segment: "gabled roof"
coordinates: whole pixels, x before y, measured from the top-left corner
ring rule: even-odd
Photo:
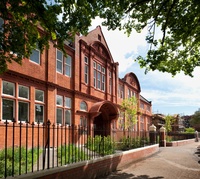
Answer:
[[[138,79],[136,75],[132,72],[128,73],[127,73],[122,80],[129,84],[135,88],[137,88],[140,93],[141,91],[140,84]]]
[[[106,41],[101,28],[102,27],[98,26],[93,30],[91,31],[85,36],[79,36],[80,40],[82,40],[87,43],[87,45],[95,49],[98,49],[100,47],[102,51],[102,54],[106,56],[106,57],[110,59],[107,60],[110,60],[113,64],[114,62],[114,61],[109,48]]]

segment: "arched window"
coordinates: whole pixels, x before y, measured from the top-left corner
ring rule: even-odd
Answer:
[[[83,111],[87,111],[87,105],[83,100],[80,104],[80,110]]]

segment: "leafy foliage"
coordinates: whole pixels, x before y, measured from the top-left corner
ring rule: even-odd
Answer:
[[[200,52],[200,36],[199,32],[200,28],[200,5],[198,0],[194,0],[190,1],[186,0],[147,0],[123,1],[119,0],[109,2],[105,5],[109,6],[101,12],[101,17],[106,19],[104,23],[108,28],[113,30],[117,28],[125,30],[129,35],[134,28],[138,32],[147,27],[148,31],[146,38],[146,40],[149,44],[150,48],[145,58],[140,55],[137,59],[141,66],[142,67],[146,67],[146,71],[159,69],[159,71],[168,72],[174,75],[181,71],[188,75],[192,76],[193,69],[200,64],[199,60]],[[159,28],[161,36],[156,39],[156,34]]]
[[[165,125],[164,126],[166,130],[166,132],[170,132],[172,129],[172,125],[176,120],[176,118],[175,117],[170,115],[166,115],[164,118],[165,122]]]
[[[58,148],[58,158],[59,164],[63,165],[64,164],[68,164],[80,161],[85,161],[83,160],[89,159],[89,157],[85,151],[80,148],[79,148],[74,145],[70,144],[71,145],[63,145]]]
[[[188,75],[192,76],[193,69],[200,65],[199,61],[200,51],[200,5],[198,0],[136,0],[132,1],[128,0],[107,0],[91,1],[83,0],[79,1],[61,0],[42,0],[38,1],[32,0],[20,0],[10,1],[2,0],[0,3],[0,17],[6,21],[0,29],[0,46],[1,50],[0,55],[0,73],[4,72],[7,67],[6,62],[15,61],[21,65],[23,57],[28,58],[33,50],[37,45],[42,50],[47,47],[50,39],[56,47],[63,49],[64,41],[74,37],[74,33],[86,34],[91,23],[91,20],[98,16],[104,19],[103,24],[114,31],[115,29],[124,30],[129,35],[134,28],[138,32],[145,28],[149,30],[146,39],[150,47],[146,57],[139,56],[137,60],[142,67],[146,67],[146,71],[158,69],[163,72],[168,72],[174,75],[181,71]],[[159,28],[161,32],[161,37],[156,38],[156,31]],[[45,31],[43,33],[40,29]]]
[[[0,178],[5,176],[12,176],[12,172],[14,175],[18,175],[20,170],[22,175],[23,174],[30,171],[32,167],[32,164],[35,164],[39,155],[40,153],[41,155],[41,150],[38,151],[36,148],[28,150],[26,148],[22,147],[21,148],[17,147],[18,148],[14,148],[14,152],[12,148],[4,149],[0,151]],[[6,165],[6,174],[5,171],[5,158],[7,164]],[[5,156],[5,154],[7,154],[6,157]]]
[[[144,147],[144,145],[149,144],[149,138],[145,137],[137,137],[133,138],[129,137],[123,137],[118,146],[118,149],[123,150],[128,150],[141,147]]]
[[[94,138],[90,136],[88,139],[87,143],[86,144],[87,148],[92,151],[96,152],[101,155],[107,155],[115,153],[115,143],[112,141],[110,136],[102,136],[104,137],[100,136],[95,136]]]
[[[190,133],[194,134],[195,133],[195,129],[191,127],[187,128],[185,128],[185,133]]]
[[[125,120],[125,129],[131,130],[130,129],[135,125],[137,121],[137,98],[133,96],[131,98],[127,98],[122,101],[121,108],[123,110],[125,114],[126,119]]]
[[[200,109],[198,109],[192,116],[190,122],[190,123],[195,129],[199,131],[200,129]]]
[[[32,0],[24,0],[6,1],[2,0],[0,3],[0,18],[4,20],[3,26],[0,26],[0,60],[0,73],[6,71],[7,67],[6,62],[10,62],[15,61],[20,64],[22,63],[22,58],[29,58],[33,49],[37,47],[42,51],[46,46],[48,49],[48,44],[50,40],[54,42],[54,46],[63,49],[64,41],[71,39],[78,32],[84,34],[88,31],[88,27],[91,25],[91,19],[97,15],[98,10],[96,1],[89,2],[85,0],[80,1],[58,0],[42,0],[38,1]]]

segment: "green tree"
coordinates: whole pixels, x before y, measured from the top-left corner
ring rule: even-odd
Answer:
[[[190,123],[196,130],[200,131],[200,107],[192,116],[190,122]]]
[[[174,75],[181,71],[191,76],[194,68],[200,65],[199,61],[200,51],[200,5],[199,0],[133,0],[101,0],[97,1],[87,0],[79,0],[75,1],[67,0],[4,0],[0,0],[0,17],[5,20],[5,24],[0,28],[0,72],[4,72],[7,67],[5,63],[13,60],[21,64],[22,62],[22,57],[29,57],[33,48],[37,46],[42,50],[47,46],[49,40],[55,41],[55,46],[63,49],[64,41],[73,37],[75,33],[79,32],[82,34],[86,34],[93,18],[98,16],[105,20],[102,24],[113,30],[117,29],[124,30],[129,35],[134,28],[138,32],[147,27],[148,31],[146,39],[150,46],[149,50],[145,58],[140,56],[137,59],[141,67],[146,67],[146,71],[158,69],[163,72],[168,72]],[[161,30],[162,34],[160,38],[155,38],[156,31],[157,27]],[[44,33],[40,32],[38,25],[46,32]]]
[[[146,72],[157,69],[163,72],[168,72],[174,75],[181,71],[188,75],[192,76],[193,69],[197,66],[200,66],[200,62],[199,58],[200,54],[200,5],[199,0],[139,0],[129,1],[131,0],[123,1],[120,0],[116,1],[112,1],[108,3],[109,9],[108,7],[103,10],[101,17],[106,18],[104,25],[108,26],[108,28],[113,30],[117,28],[125,30],[129,35],[134,28],[138,32],[147,27],[148,33],[146,39],[150,47],[146,57],[139,56],[137,59],[141,67],[146,67]],[[160,37],[156,38],[156,29],[160,29],[162,33]]]
[[[133,96],[131,98],[127,98],[123,100],[121,106],[121,110],[124,111],[125,117],[125,124],[124,128],[129,130],[127,131],[130,131],[137,122],[137,111],[138,113],[137,106],[137,98]]]
[[[176,118],[175,117],[170,115],[166,115],[164,118],[165,122],[165,125],[164,126],[166,130],[166,132],[171,132],[172,130],[172,125],[176,120]]]
[[[89,1],[83,0],[79,1],[61,0],[1,0],[0,3],[0,70],[0,74],[7,70],[7,62],[15,61],[20,64],[22,64],[22,58],[29,58],[33,49],[37,47],[42,51],[46,47],[48,48],[49,41],[54,42],[54,46],[59,48],[64,51],[63,48],[65,40],[73,40],[75,33],[79,32],[83,34],[86,34],[91,23],[91,19],[97,16],[98,8],[96,1]]]

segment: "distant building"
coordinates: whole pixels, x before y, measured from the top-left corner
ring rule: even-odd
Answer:
[[[172,126],[172,132],[180,132],[184,131],[183,119],[178,115],[176,115],[178,114],[174,115],[175,121],[176,122],[172,123],[171,128]],[[158,131],[162,126],[165,126],[165,115],[161,114],[153,114],[152,117],[152,125],[153,123],[156,127]]]
[[[152,117],[152,125],[153,123],[156,127],[156,128],[158,132],[160,128],[165,125],[165,120],[164,119],[165,115],[159,113],[157,114],[153,114]]]
[[[190,122],[192,116],[187,115],[185,116],[180,117],[183,119],[183,124],[185,128],[187,128],[191,127]]]

